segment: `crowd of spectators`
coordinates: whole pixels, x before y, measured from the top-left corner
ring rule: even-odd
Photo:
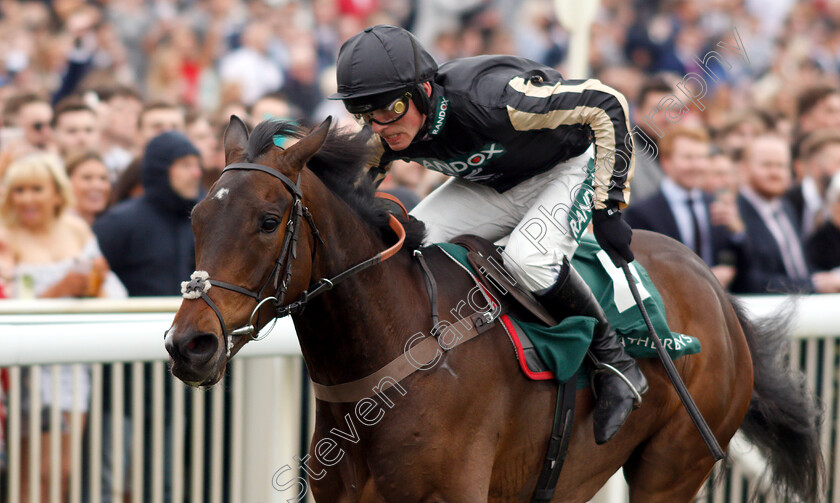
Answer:
[[[0,298],[179,295],[178,284],[194,269],[188,211],[205,192],[225,164],[221,134],[232,113],[253,125],[265,119],[284,119],[310,126],[332,114],[341,125],[356,126],[339,103],[324,98],[335,90],[335,59],[342,42],[368,25],[386,23],[410,28],[440,63],[455,58],[494,53],[516,54],[566,71],[570,36],[557,19],[553,0],[102,0],[0,1]],[[707,262],[722,285],[736,293],[840,291],[840,3],[821,0],[602,0],[592,28],[589,55],[592,75],[622,92],[628,99],[637,152],[636,171],[626,216],[635,228],[657,230],[682,241]],[[441,183],[443,177],[414,163],[397,162],[381,187],[400,195],[410,207]],[[49,407],[52,393],[45,389],[44,401]]]

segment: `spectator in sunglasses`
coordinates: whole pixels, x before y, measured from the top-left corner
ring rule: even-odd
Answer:
[[[18,128],[22,137],[20,143],[17,147],[24,152],[35,150],[47,151],[51,149],[53,143],[51,123],[53,116],[53,111],[48,99],[36,94],[28,93],[12,97],[7,103],[4,109],[3,114],[6,127]],[[3,148],[9,147],[5,144]]]

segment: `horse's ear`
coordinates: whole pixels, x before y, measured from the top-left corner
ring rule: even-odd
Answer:
[[[333,117],[329,116],[316,129],[286,150],[285,157],[287,162],[296,169],[301,169],[306,162],[320,149],[327,137],[331,123]]]
[[[249,135],[247,127],[243,121],[237,115],[232,115],[224,134],[224,138],[225,158],[226,164],[230,164],[239,161],[243,156]]]

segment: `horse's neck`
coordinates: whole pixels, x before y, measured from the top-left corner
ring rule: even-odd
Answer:
[[[376,371],[399,354],[405,341],[413,334],[422,329],[425,321],[417,305],[427,305],[425,289],[410,256],[405,253],[399,253],[390,259],[356,274],[308,304],[303,314],[294,318],[303,354],[312,377],[317,383],[330,384],[354,380]],[[379,253],[386,247],[371,228],[342,202],[329,194],[321,200],[310,202],[315,223],[327,244],[318,246],[312,270],[312,280],[331,277]]]

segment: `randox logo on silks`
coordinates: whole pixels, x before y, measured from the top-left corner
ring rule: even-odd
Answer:
[[[572,192],[574,199],[571,209],[568,216],[570,228],[576,241],[579,242],[591,219],[595,193],[594,184],[593,186],[595,168],[594,159],[590,159],[587,166],[587,175],[583,182]]]
[[[475,181],[480,179],[491,178],[496,175],[484,175],[478,176],[484,166],[487,162],[504,154],[507,151],[499,144],[495,143],[491,143],[481,148],[479,151],[475,152],[449,160],[445,160],[425,158],[415,158],[409,159],[424,166],[425,168],[441,172],[448,175],[470,179]]]
[[[440,133],[447,119],[449,106],[449,100],[442,96],[438,100],[436,105],[432,127],[430,128],[429,135],[436,135]]]

